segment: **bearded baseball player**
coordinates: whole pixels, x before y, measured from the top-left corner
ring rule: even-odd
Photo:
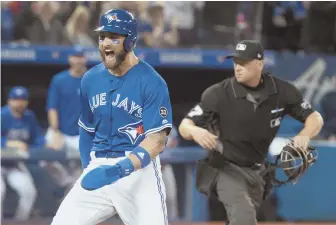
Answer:
[[[80,132],[80,155],[84,171],[60,206],[53,220],[52,225],[62,225],[66,224],[79,225],[96,225],[117,213],[125,225],[167,225],[165,188],[163,184],[160,167],[159,154],[164,150],[166,137],[169,133],[172,126],[172,110],[167,85],[158,73],[149,65],[136,57],[133,51],[137,37],[137,21],[127,10],[113,9],[106,12],[100,19],[100,26],[96,30],[99,34],[99,48],[103,62],[89,70],[84,76],[81,82],[81,115],[79,120]]]

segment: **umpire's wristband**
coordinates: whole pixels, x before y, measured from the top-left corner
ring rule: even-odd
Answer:
[[[141,164],[141,168],[143,168],[150,164],[151,158],[149,154],[145,149],[140,146],[136,146],[132,152],[132,154],[133,154],[140,160]]]

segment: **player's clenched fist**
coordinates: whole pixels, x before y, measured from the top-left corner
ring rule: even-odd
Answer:
[[[81,182],[82,187],[86,190],[95,190],[112,183],[120,179],[120,177],[117,171],[117,167],[115,166],[108,166],[104,165],[96,168],[87,173],[83,178]],[[108,176],[106,172],[107,168],[110,172],[110,176]]]
[[[217,143],[216,141],[218,137],[209,132],[208,130],[198,127],[194,126],[192,131],[191,134],[194,141],[196,142],[202,147],[206,149],[211,150],[216,148]]]
[[[106,185],[107,185],[111,184],[124,177],[127,176],[134,171],[134,166],[129,158],[127,158],[112,166],[110,165],[102,165],[92,170],[86,174],[83,178],[81,182],[81,186],[86,190],[92,191],[100,188]]]

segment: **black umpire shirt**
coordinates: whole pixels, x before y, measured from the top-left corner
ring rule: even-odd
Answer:
[[[263,73],[262,78],[262,82],[255,88],[250,88],[238,83],[235,77],[229,78],[208,88],[203,92],[200,103],[195,106],[185,117],[190,119],[198,126],[208,129],[210,124],[214,121],[218,121],[219,129],[219,138],[223,145],[223,154],[226,159],[242,166],[250,166],[254,164],[262,163],[266,158],[269,146],[274,138],[280,126],[281,121],[285,115],[289,115],[303,123],[306,119],[314,110],[308,101],[303,100],[301,93],[295,86],[288,82],[277,78],[268,73]]]

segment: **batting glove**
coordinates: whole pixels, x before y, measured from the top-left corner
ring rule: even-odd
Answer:
[[[102,165],[88,172],[83,178],[81,182],[81,186],[86,190],[92,191],[100,188],[107,185],[111,184],[124,177],[127,176],[134,171],[134,166],[130,159],[128,158],[127,158],[112,166],[108,165]]]

